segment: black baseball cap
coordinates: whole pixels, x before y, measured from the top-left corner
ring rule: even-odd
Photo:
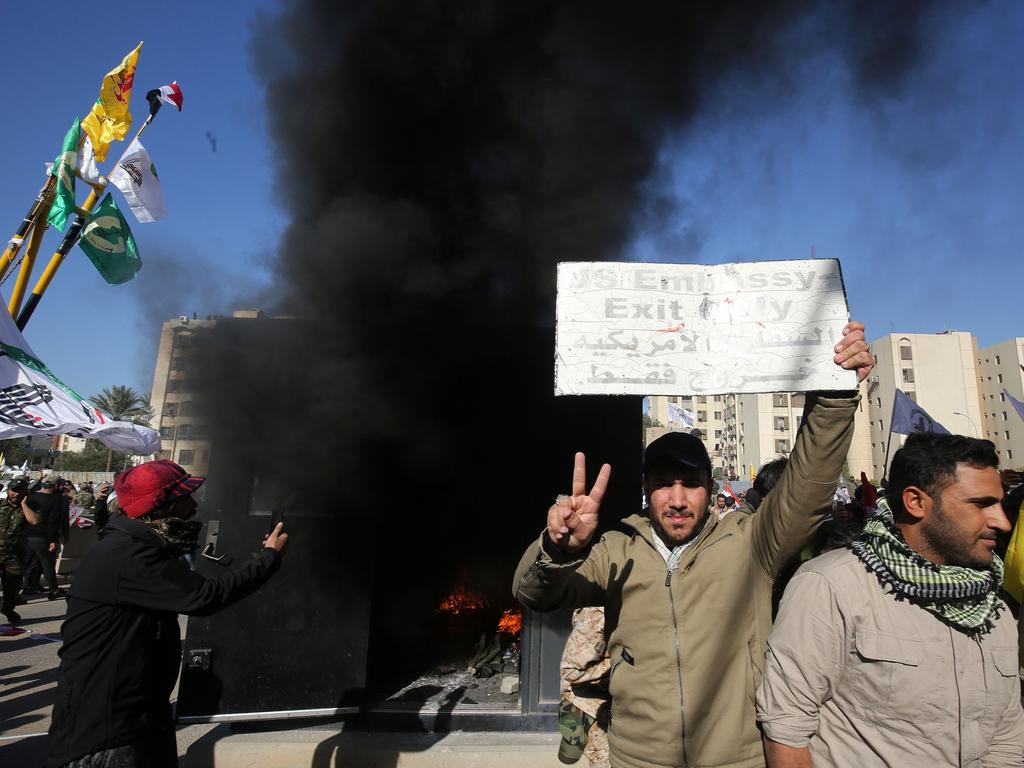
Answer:
[[[645,473],[649,470],[654,463],[660,460],[667,459],[692,467],[707,470],[709,480],[711,476],[711,462],[703,442],[696,436],[681,432],[670,432],[658,438],[648,445],[644,453],[643,469]]]
[[[21,477],[19,477],[12,480],[8,486],[8,491],[21,492],[27,492],[29,485],[28,480]]]

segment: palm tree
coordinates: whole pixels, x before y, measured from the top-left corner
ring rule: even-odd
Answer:
[[[91,396],[89,400],[95,406],[117,421],[128,421],[148,427],[154,416],[148,395],[142,394],[127,385],[115,385],[103,389],[100,394]],[[106,470],[110,471],[112,455],[112,449],[108,447],[107,465]]]

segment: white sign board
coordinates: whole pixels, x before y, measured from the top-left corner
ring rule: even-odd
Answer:
[[[559,395],[594,394],[677,395],[857,389],[856,372],[843,370],[833,363],[834,349],[849,318],[839,261],[817,259],[710,265],[606,262],[560,262],[557,275],[555,393]]]

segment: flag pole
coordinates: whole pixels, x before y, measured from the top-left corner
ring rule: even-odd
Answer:
[[[892,428],[896,405],[896,394],[894,391],[894,396],[893,407],[890,416],[890,426],[887,441],[885,459],[883,465],[883,472],[881,480],[883,479],[888,480],[888,468],[891,442],[893,433]]]
[[[23,331],[60,266],[80,236],[87,218],[106,188],[108,180],[105,176],[101,176],[98,183],[92,185],[92,190],[83,205],[77,212],[76,218],[59,246],[54,253],[17,318],[16,325]],[[121,163],[133,142],[139,138],[152,121],[154,115],[150,114],[114,165],[114,169]]]
[[[39,213],[48,213],[56,192],[56,180],[55,176],[49,176],[37,195],[36,199],[15,233],[9,240],[0,260],[0,281],[13,264],[27,235]]]
[[[12,319],[16,319],[24,296],[47,225],[45,218],[48,213],[44,210],[40,210],[31,231],[28,242],[28,246],[24,255],[18,275],[9,300],[8,311]]]

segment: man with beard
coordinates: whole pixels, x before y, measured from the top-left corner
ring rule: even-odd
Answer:
[[[1000,503],[1003,495],[993,443],[960,435],[913,434],[894,456],[885,498],[878,501],[878,511],[849,549],[836,550],[807,563],[790,582],[768,647],[763,682],[757,701],[770,768],[849,766],[1024,766],[1024,721],[1018,679],[1017,634],[1014,618],[998,595],[1004,566],[995,552],[997,534],[1010,528]]]
[[[205,479],[188,475],[182,467],[168,460],[144,463],[119,475],[114,485],[122,514],[111,517],[98,542],[86,551],[68,594],[68,613],[62,628],[63,642],[51,728],[49,766],[140,768],[164,768],[177,765],[177,750],[169,698],[177,678],[181,653],[178,614],[209,615],[256,591],[278,568],[287,537],[280,522],[266,539],[262,552],[239,568],[210,580],[189,569],[180,558],[195,551],[201,523],[193,519],[197,506],[192,496]]]
[[[755,718],[754,696],[771,621],[771,584],[781,568],[805,545],[827,514],[852,437],[857,391],[808,394],[803,421],[784,472],[755,515],[728,514],[722,518],[708,506],[713,484],[710,459],[700,438],[675,431],[651,442],[644,454],[644,488],[650,512],[623,520],[632,533],[611,532],[592,544],[611,467],[604,464],[589,494],[586,489],[585,456],[576,453],[571,495],[560,496],[548,511],[547,528],[523,556],[513,582],[513,592],[524,605],[538,611],[604,605],[611,668],[609,686],[612,702],[609,736],[611,764],[617,768],[658,768],[679,765],[754,768],[764,765],[763,749]],[[866,377],[874,362],[865,342],[862,323],[850,322],[835,350],[835,363]]]

